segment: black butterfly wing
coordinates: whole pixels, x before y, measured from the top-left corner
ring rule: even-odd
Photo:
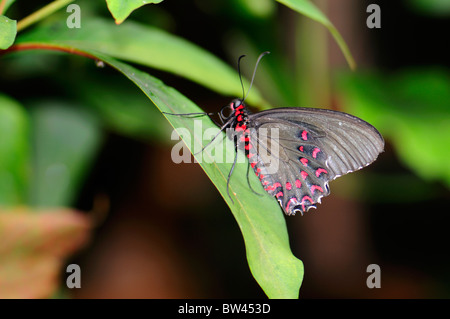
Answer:
[[[338,177],[362,168],[373,162],[384,149],[384,141],[380,133],[370,124],[354,116],[341,112],[323,109],[301,108],[278,108],[249,115],[250,131],[250,143],[255,155],[250,161],[264,188],[272,195],[277,197],[284,211],[288,215],[306,211],[316,203],[320,203],[320,199],[329,194],[328,182]]]

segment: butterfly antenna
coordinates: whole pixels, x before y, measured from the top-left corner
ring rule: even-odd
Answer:
[[[263,56],[270,53],[269,51],[264,51],[266,52],[261,53],[258,58],[256,62],[252,77],[249,89],[248,89],[247,93],[244,97],[242,101],[244,101],[248,95],[250,91],[253,84],[257,68],[259,63]],[[241,82],[242,84],[242,80],[241,78]],[[243,85],[242,86],[243,88]]]
[[[247,55],[241,55],[238,59],[238,69],[239,77],[242,89],[242,97],[243,99],[241,100],[244,100],[245,94],[244,84],[243,83],[242,76],[240,68],[240,60],[246,56]]]

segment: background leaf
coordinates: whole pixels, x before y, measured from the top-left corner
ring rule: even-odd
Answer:
[[[106,0],[108,8],[115,19],[116,24],[120,24],[135,10],[144,5],[149,4],[156,4],[162,2],[162,0]]]
[[[372,124],[381,130],[386,139],[392,142],[398,155],[404,163],[418,175],[427,180],[439,180],[450,186],[450,166],[448,162],[450,155],[450,126],[450,74],[441,70],[408,70],[389,78],[375,74],[346,75],[340,78],[339,82],[342,89],[342,95],[344,103],[350,112],[363,118],[370,118]]]
[[[14,42],[16,36],[17,30],[17,24],[15,20],[10,19],[6,16],[0,15],[0,49],[6,49],[10,47]]]
[[[325,15],[309,0],[276,0],[279,2],[300,13],[326,26],[336,41],[344,55],[351,69],[356,69],[356,64],[352,55],[347,45],[342,37],[338,31]]]
[[[221,94],[236,97],[243,93],[237,72],[215,56],[199,47],[185,40],[160,29],[129,21],[119,26],[108,20],[93,17],[84,21],[81,29],[70,29],[63,23],[53,23],[42,26],[18,38],[16,43],[31,43],[54,44],[65,46],[73,46],[80,49],[93,50],[121,59],[137,63],[159,69],[183,76]],[[253,87],[246,101],[263,106],[268,104],[260,96],[257,89]]]
[[[100,128],[97,122],[90,113],[79,109],[72,108],[69,103],[58,101],[41,101],[34,104],[32,115],[33,130],[32,134],[34,149],[33,177],[30,189],[30,203],[35,207],[50,207],[69,206],[78,192],[79,185],[89,167],[91,162],[96,154],[101,138]]]
[[[22,105],[7,96],[0,94],[0,205],[6,206],[21,205],[26,203],[27,192],[29,173],[28,169],[30,152],[28,143],[29,131],[29,119]]]

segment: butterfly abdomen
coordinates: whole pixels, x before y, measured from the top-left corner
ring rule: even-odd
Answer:
[[[250,165],[259,179],[264,188],[265,187],[272,183],[266,179],[268,179],[268,174],[266,174],[265,170],[260,160],[258,155],[257,144],[252,141],[252,137],[251,130],[249,124],[248,117],[250,113],[243,103],[238,100],[236,100],[231,103],[231,108],[234,112],[233,115],[235,119],[234,127],[235,133],[237,136],[237,148],[243,150],[245,154],[248,159]]]
[[[251,137],[250,133],[250,129],[248,126],[248,118],[249,112],[243,103],[238,100],[231,103],[231,107],[233,111],[233,115],[235,119],[234,127],[235,133],[237,136],[237,144],[238,148],[244,151],[246,156],[248,159],[251,166],[254,170],[256,175],[262,180],[265,176],[261,174],[261,169],[257,165],[257,150],[253,147],[253,143],[250,142]],[[238,104],[236,107],[236,102]]]

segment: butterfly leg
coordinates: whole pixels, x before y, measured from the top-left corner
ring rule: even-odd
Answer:
[[[235,134],[234,139],[235,153],[235,157],[232,166],[228,175],[227,182],[227,193],[233,204],[234,204],[234,202],[231,197],[229,191],[229,185],[231,178],[233,172],[237,161],[238,151],[238,146],[237,137]]]
[[[193,153],[194,156],[199,154],[203,152],[208,146],[210,146],[219,135],[221,132],[220,130],[213,138],[212,140],[208,142],[205,146],[203,146],[201,150],[195,153]],[[223,136],[222,139],[223,141]]]
[[[223,131],[229,126],[232,119],[228,121],[220,128],[220,129],[218,133],[214,136],[210,142],[206,145],[198,152],[197,152],[192,155],[196,155],[201,153],[210,145],[214,142],[214,141],[221,133]]]

